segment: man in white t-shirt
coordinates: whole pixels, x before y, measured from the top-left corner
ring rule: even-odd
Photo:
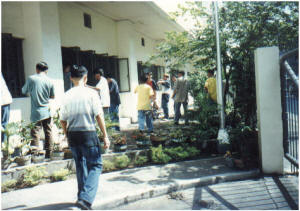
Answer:
[[[103,69],[101,68],[99,68],[94,71],[95,78],[98,82],[99,81],[94,89],[98,91],[99,91],[99,93],[103,109],[104,113],[105,114],[109,114],[110,100],[109,86],[107,81],[105,77],[104,76]]]
[[[1,97],[0,95],[1,103],[1,125],[2,129],[5,129],[9,121],[10,111],[10,105],[12,102],[12,97],[9,91],[3,76],[1,71],[0,87],[1,89]],[[1,132],[1,142],[5,142],[3,141],[7,138],[6,133]]]
[[[91,209],[91,206],[95,198],[97,192],[99,179],[102,169],[102,161],[100,149],[100,142],[96,132],[95,119],[96,119],[104,137],[104,148],[109,148],[110,142],[106,132],[101,103],[97,92],[90,88],[86,87],[87,77],[87,69],[83,66],[72,65],[71,68],[71,79],[74,85],[75,86],[66,92],[64,98],[61,108],[61,123],[65,134],[66,134],[75,162],[78,187],[78,193],[77,195],[78,199],[76,205],[82,209],[87,210]]]

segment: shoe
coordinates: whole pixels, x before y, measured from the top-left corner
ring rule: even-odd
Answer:
[[[77,199],[76,205],[82,209],[83,210],[92,210],[91,205],[87,202],[83,200],[79,199],[78,201]]]

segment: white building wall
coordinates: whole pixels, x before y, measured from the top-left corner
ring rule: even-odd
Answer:
[[[94,50],[98,53],[107,53],[110,55],[117,55],[116,30],[116,25],[115,21],[104,16],[87,8],[80,5],[76,3],[68,2],[59,2],[58,5],[59,11],[60,25],[61,45],[64,47],[72,47],[77,46],[81,48],[81,50]],[[83,15],[84,13],[91,14],[91,19],[92,27],[91,29],[84,26],[84,20]]]
[[[25,38],[24,27],[23,15],[22,4],[19,3],[21,2],[1,2],[2,10],[1,9],[2,15],[1,13],[2,19],[1,18],[2,24],[2,33],[9,33],[13,34],[14,37]]]

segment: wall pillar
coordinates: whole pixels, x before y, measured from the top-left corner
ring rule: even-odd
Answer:
[[[24,66],[26,80],[31,75],[36,73],[35,67],[37,62],[44,61],[49,65],[48,75],[53,81],[55,88],[55,100],[51,102],[51,107],[52,111],[56,110],[62,97],[64,92],[63,77],[62,67],[61,44],[59,24],[59,18],[57,2],[22,2],[22,6],[24,23],[24,39],[23,44]]]
[[[136,54],[134,35],[133,36],[134,30],[131,23],[127,21],[122,21],[117,23],[117,30],[118,52],[118,56],[121,58],[128,58],[129,65],[130,87],[130,92],[120,94],[121,99],[120,112],[120,116],[123,117],[131,118],[132,121],[135,122],[137,121],[137,112],[136,107],[137,99],[137,95],[133,93],[138,83],[137,61]]]
[[[274,173],[283,174],[283,135],[282,118],[281,97],[280,78],[279,55],[279,51],[278,47],[268,47],[266,48],[259,48],[255,50],[255,66],[256,88],[257,114],[259,134],[259,149],[261,166],[263,173]]]

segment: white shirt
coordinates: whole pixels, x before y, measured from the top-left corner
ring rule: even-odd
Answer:
[[[105,77],[101,76],[101,78],[97,85],[95,86],[100,89],[99,95],[100,95],[101,102],[103,107],[110,107],[110,99],[109,88],[108,83]]]
[[[1,73],[1,77],[0,81],[1,85],[1,106],[3,105],[7,105],[12,103],[12,97],[9,91],[5,81],[3,77],[2,72]]]
[[[66,121],[67,125],[68,131],[96,131],[95,124],[95,118],[98,114],[103,115],[103,111],[100,100],[98,94],[95,90],[82,86],[76,86],[67,91],[64,96],[63,101],[60,112],[61,120]]]

